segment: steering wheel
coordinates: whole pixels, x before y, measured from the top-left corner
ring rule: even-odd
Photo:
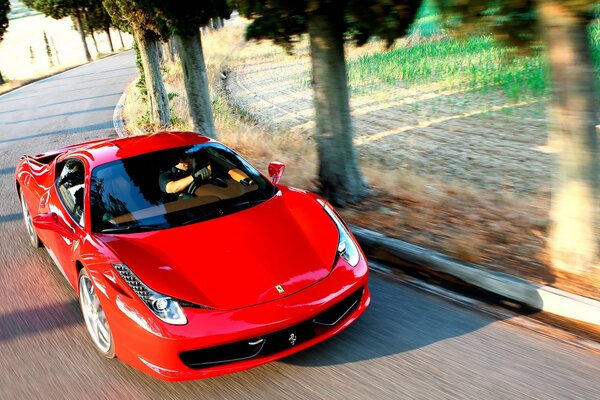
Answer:
[[[227,183],[221,178],[211,175],[211,177],[205,181],[198,181],[194,180],[188,187],[186,191],[187,194],[191,195],[195,195],[196,190],[202,185],[205,184],[209,183],[219,187],[226,188],[227,187]]]

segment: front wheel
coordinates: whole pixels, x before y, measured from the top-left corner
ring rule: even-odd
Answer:
[[[108,358],[115,358],[113,337],[106,317],[101,305],[94,286],[85,268],[82,268],[79,275],[79,301],[85,323],[89,333],[96,347],[101,354]]]
[[[23,217],[29,238],[30,242],[33,247],[37,248],[41,247],[41,242],[35,230],[33,223],[32,217],[30,213],[22,190],[20,190],[20,197]]]

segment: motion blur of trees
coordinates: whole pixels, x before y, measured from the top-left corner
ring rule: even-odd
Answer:
[[[91,61],[92,59],[85,39],[86,35],[84,27],[83,18],[88,0],[23,0],[23,2],[27,7],[35,9],[52,18],[59,19],[69,16],[73,17],[80,36],[84,52],[87,60]]]
[[[348,88],[344,49],[344,41],[349,40],[361,45],[374,35],[392,44],[393,40],[404,35],[415,17],[422,0],[318,0],[239,0],[232,3],[243,15],[253,20],[247,31],[247,39],[269,39],[289,50],[302,34],[309,33],[312,67],[312,82],[316,115],[316,137],[319,155],[319,182],[322,195],[334,204],[342,206],[348,203],[357,202],[367,194],[367,187],[360,172],[355,151],[350,113]]]
[[[10,11],[10,4],[9,0],[0,0],[0,43],[2,40],[3,36],[6,31],[8,27],[8,18],[7,16]],[[0,70],[0,85],[4,83],[4,79]]]
[[[147,90],[152,122],[163,127],[170,125],[171,121],[168,94],[165,88],[160,69],[159,40],[168,38],[170,33],[165,20],[157,14],[157,10],[145,0],[104,0],[103,4],[115,23],[119,28],[132,33],[135,39],[140,53]]]
[[[551,98],[549,108],[549,142],[556,154],[552,199],[550,214],[551,224],[548,246],[553,267],[563,271],[592,276],[600,271],[600,151],[597,128],[600,100],[591,47],[591,25],[598,15],[598,2],[582,0],[510,0],[490,2],[483,0],[438,0],[441,9],[457,31],[463,30],[486,29],[491,30],[507,45],[530,51],[542,48],[548,61],[551,86]]]
[[[207,25],[212,19],[229,18],[230,12],[225,0],[217,0],[197,2],[190,2],[183,0],[148,0],[151,5],[156,9],[161,18],[165,20],[168,27],[174,36],[183,71],[184,82],[188,103],[188,107],[194,130],[212,138],[217,136],[213,118],[208,84],[208,80],[202,47],[200,28]]]

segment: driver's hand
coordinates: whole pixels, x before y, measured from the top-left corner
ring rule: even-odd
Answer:
[[[192,175],[195,181],[204,181],[210,178],[211,174],[210,165],[209,167],[205,167],[193,173]]]

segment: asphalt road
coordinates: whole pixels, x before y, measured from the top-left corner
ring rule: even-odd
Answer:
[[[295,356],[245,372],[206,380],[174,384],[157,381],[115,360],[105,360],[95,352],[80,315],[75,295],[43,249],[35,250],[28,244],[14,185],[14,168],[21,153],[31,154],[97,137],[114,136],[111,119],[114,106],[125,87],[136,75],[132,53],[105,59],[29,86],[0,98],[0,399],[78,398],[138,399],[213,398],[236,399],[418,399],[600,399],[600,356],[461,306],[373,273],[370,286],[373,294],[372,306],[355,324],[335,338]]]

